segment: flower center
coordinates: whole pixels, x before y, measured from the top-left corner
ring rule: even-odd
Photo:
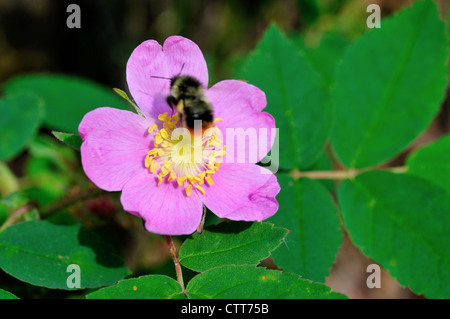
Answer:
[[[190,196],[193,187],[205,195],[205,191],[202,186],[205,182],[212,186],[214,182],[211,176],[215,174],[219,169],[222,159],[225,155],[225,148],[220,137],[222,133],[214,123],[223,119],[218,118],[214,119],[213,126],[204,130],[191,130],[181,127],[178,113],[172,116],[165,112],[157,117],[162,123],[162,128],[158,129],[158,125],[154,124],[149,127],[148,132],[154,135],[154,148],[149,151],[145,158],[145,167],[149,169],[150,173],[154,173],[158,179],[158,186],[162,183],[165,178],[168,181],[176,181],[179,186],[185,187],[186,196]]]

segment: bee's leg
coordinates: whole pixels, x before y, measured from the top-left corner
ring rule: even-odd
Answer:
[[[175,98],[171,96],[168,96],[166,99],[166,100],[172,111],[171,115],[173,115],[174,111],[174,107],[176,106],[177,102]]]

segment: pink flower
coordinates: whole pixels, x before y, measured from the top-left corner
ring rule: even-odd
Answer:
[[[232,80],[221,81],[208,89],[208,70],[203,56],[196,43],[179,36],[172,36],[167,39],[162,47],[154,40],[145,41],[134,50],[127,64],[127,80],[130,92],[145,117],[131,112],[107,107],[98,108],[86,114],[80,124],[79,132],[83,140],[81,148],[82,164],[86,174],[98,187],[108,191],[122,191],[121,202],[126,211],[144,219],[146,229],[151,232],[170,235],[192,234],[200,224],[204,205],[219,217],[233,220],[260,221],[272,216],[279,208],[275,197],[280,189],[275,174],[257,164],[272,147],[274,136],[267,138],[258,154],[257,146],[245,144],[244,152],[254,152],[253,160],[242,163],[243,155],[239,144],[233,152],[226,148],[226,138],[230,128],[254,129],[258,132],[275,128],[274,118],[269,114],[261,111],[266,105],[265,93],[257,88],[242,81]],[[179,74],[188,75],[197,78],[204,88],[204,93],[213,107],[214,123],[212,128],[197,140],[200,151],[200,161],[193,161],[175,149],[181,144],[171,136],[180,125],[178,114],[173,115],[166,99],[170,92],[170,81],[154,76],[171,78]],[[193,144],[195,139],[185,139]]]

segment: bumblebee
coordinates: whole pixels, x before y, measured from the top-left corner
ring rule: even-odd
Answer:
[[[194,129],[195,120],[201,120],[203,130],[211,126],[213,119],[213,109],[211,104],[204,94],[201,83],[195,78],[190,76],[176,76],[170,79],[170,94],[166,100],[172,110],[176,109],[180,117],[180,121],[189,129]]]
[[[183,63],[179,74],[171,78],[156,76],[151,77],[170,80],[170,95],[165,99],[173,112],[175,107],[179,115],[181,123],[190,130],[194,129],[195,120],[202,120],[202,131],[210,127],[211,127],[213,119],[213,107],[204,94],[202,85],[197,79],[191,76],[182,76],[180,75],[184,67]]]

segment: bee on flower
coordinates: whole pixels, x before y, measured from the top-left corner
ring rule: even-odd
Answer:
[[[188,39],[178,36],[173,36],[166,39],[163,46],[153,40],[145,41],[135,49],[128,60],[126,74],[129,90],[143,115],[103,106],[86,114],[80,124],[79,132],[83,140],[81,148],[82,165],[87,176],[99,187],[108,191],[122,191],[121,200],[124,210],[145,220],[145,228],[150,232],[168,235],[192,234],[201,223],[204,205],[219,217],[232,220],[261,221],[273,215],[279,208],[275,197],[280,190],[276,176],[269,170],[256,164],[268,153],[274,143],[274,135],[257,143],[265,150],[246,157],[252,160],[242,161],[242,152],[255,152],[255,147],[244,138],[245,145],[232,150],[227,155],[227,132],[231,129],[271,130],[275,128],[274,118],[263,110],[266,105],[265,93],[246,82],[235,80],[220,81],[208,89],[208,72],[205,60],[198,46]]]

